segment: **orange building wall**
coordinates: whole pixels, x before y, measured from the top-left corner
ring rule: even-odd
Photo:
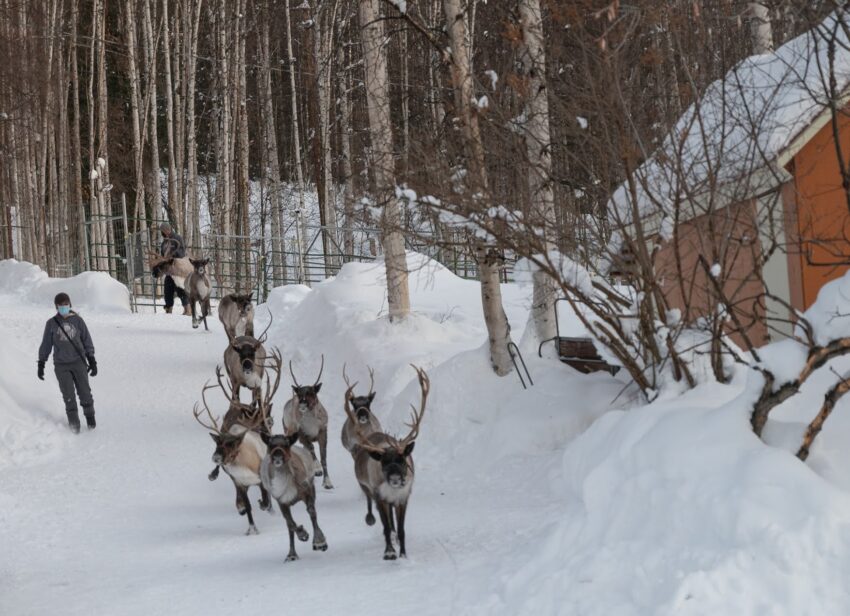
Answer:
[[[850,217],[845,192],[842,187],[840,169],[832,134],[832,124],[828,123],[802,149],[794,158],[793,169],[796,191],[795,198],[800,249],[794,258],[798,258],[802,290],[802,308],[807,309],[816,300],[819,289],[826,283],[843,275],[848,269],[848,265],[839,265],[835,262],[850,260]],[[846,165],[850,163],[850,119],[841,115],[839,122],[839,134]]]

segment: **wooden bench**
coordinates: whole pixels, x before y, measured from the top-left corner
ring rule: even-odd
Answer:
[[[591,338],[571,337],[564,337],[558,336],[555,340],[559,358],[564,363],[585,374],[598,371],[606,371],[614,375],[620,370],[620,366],[612,365],[605,361],[599,354]]]

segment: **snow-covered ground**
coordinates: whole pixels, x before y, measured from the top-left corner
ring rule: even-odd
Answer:
[[[622,382],[605,375],[582,376],[553,360],[526,357],[536,385],[524,391],[515,375],[497,379],[487,366],[478,287],[411,253],[413,316],[400,326],[386,322],[381,264],[348,264],[337,278],[315,286],[278,288],[257,312],[260,330],[274,314],[268,335],[302,380],[314,379],[324,353],[322,399],[330,414],[329,472],[336,489],[318,491],[318,518],[329,544],[328,552],[311,552],[308,542],[297,545],[302,560],[284,564],[288,541],[281,514],[255,513],[260,535],[245,537],[246,520],[235,513],[233,488],[226,476],[208,482],[213,444],[190,414],[205,381],[211,378],[227,341],[218,321],[210,319],[211,333],[192,330],[188,319],[177,315],[128,313],[110,279],[45,281],[25,264],[0,263],[0,549],[0,615],[222,614],[248,610],[360,614],[635,615],[658,614],[848,614],[850,603],[845,581],[850,573],[850,462],[848,406],[838,405],[806,467],[790,453],[824,389],[813,386],[778,411],[768,430],[777,446],[765,446],[748,430],[747,403],[755,395],[754,382],[742,370],[731,385],[712,384],[641,407],[626,408]],[[366,363],[376,369],[376,412],[386,427],[399,432],[418,393],[410,362],[426,367],[433,387],[415,452],[417,476],[408,516],[408,559],[385,563],[380,525],[364,525],[365,503],[354,478],[351,460],[340,444],[343,362],[350,376],[366,385]],[[51,370],[43,384],[35,377],[35,355],[55,284],[67,288],[91,329],[101,370],[93,381],[98,430],[76,436],[67,431],[60,397]],[[506,309],[518,341],[527,313],[529,289],[504,285]],[[275,403],[276,430],[292,379],[286,373]],[[12,284],[18,273],[32,283],[23,287]],[[222,396],[212,396],[219,414],[225,409]],[[303,505],[295,506],[295,518],[306,521]]]

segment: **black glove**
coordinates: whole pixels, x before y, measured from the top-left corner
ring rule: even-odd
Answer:
[[[45,362],[46,361],[38,361],[38,370],[37,375],[39,379],[43,381],[44,380]]]
[[[89,374],[93,377],[97,375],[98,372],[96,358],[92,355],[87,357],[88,361],[88,370]]]

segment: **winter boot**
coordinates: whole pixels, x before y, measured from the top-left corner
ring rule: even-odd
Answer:
[[[80,433],[80,423],[79,416],[77,411],[68,411],[67,415],[69,426],[72,432],[76,433]]]
[[[166,314],[171,314],[172,312],[172,307],[170,306],[166,306],[164,309]]]
[[[90,431],[96,428],[95,414],[93,410],[89,411],[84,411],[84,415],[86,420],[87,426]]]
[[[192,316],[192,314],[190,306],[188,304],[184,306],[183,316]]]

